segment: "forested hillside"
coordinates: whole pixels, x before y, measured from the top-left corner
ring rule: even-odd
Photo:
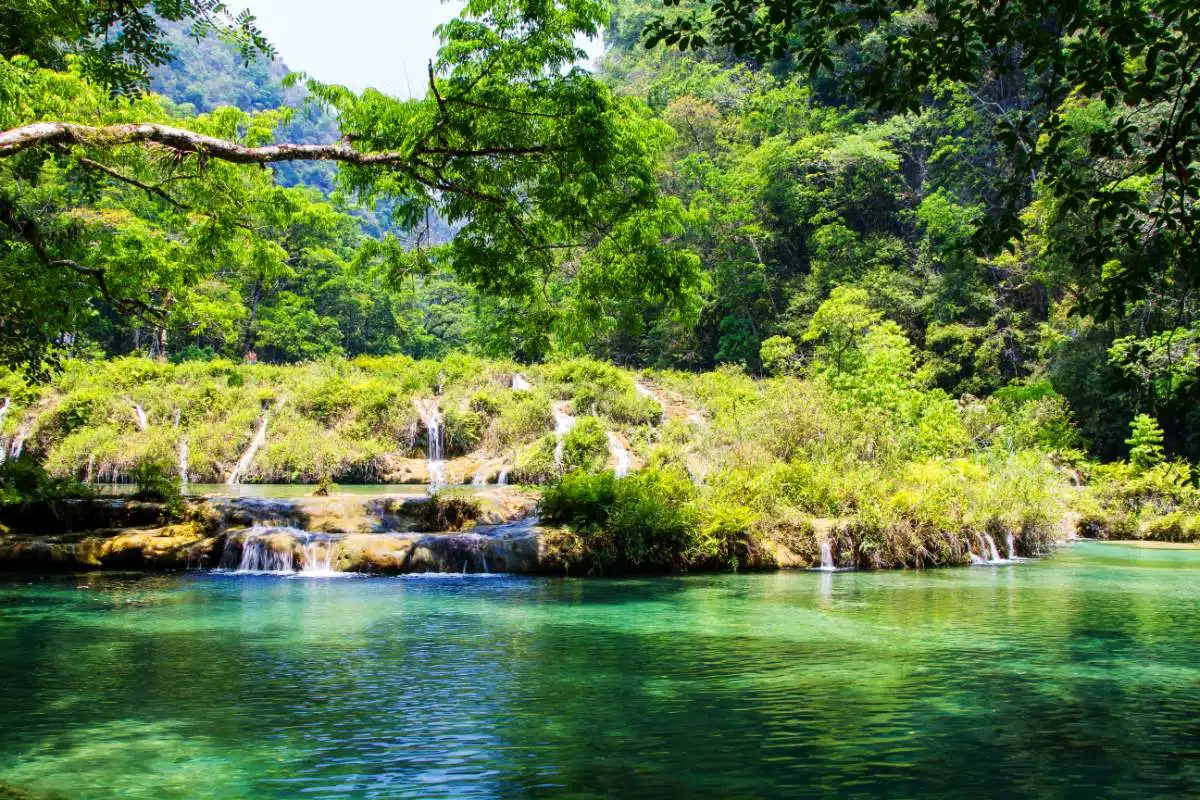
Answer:
[[[597,354],[629,362],[705,370],[721,363],[743,363],[753,372],[779,369],[778,353],[790,354],[783,369],[802,369],[818,340],[814,312],[835,291],[895,323],[919,350],[928,384],[958,396],[986,396],[1010,384],[1048,384],[1067,397],[1088,443],[1098,455],[1111,458],[1124,454],[1129,422],[1140,411],[1161,419],[1173,450],[1200,456],[1196,305],[1185,286],[1162,279],[1143,297],[1099,318],[1093,315],[1097,299],[1078,240],[1086,230],[1033,179],[1021,214],[1026,233],[1007,250],[981,257],[972,243],[983,219],[1001,200],[1009,176],[1001,123],[1006,113],[1027,103],[1031,86],[994,80],[975,87],[944,81],[916,113],[881,114],[841,88],[835,77],[853,67],[859,47],[841,47],[831,71],[817,76],[785,60],[761,64],[714,47],[684,53],[641,45],[643,25],[663,8],[657,3],[622,0],[609,30],[605,77],[620,92],[644,100],[675,134],[664,164],[663,185],[688,208],[687,245],[701,255],[705,279],[703,308],[695,325],[681,325],[649,306],[626,310]],[[1072,100],[1065,127],[1079,154],[1118,117],[1100,97]]]
[[[150,177],[164,166],[127,148],[108,161],[28,150],[6,160],[6,279],[15,285],[36,274],[22,297],[4,297],[2,341],[8,363],[38,372],[59,357],[143,353],[177,361],[255,355],[262,362],[291,363],[341,355],[439,357],[456,350],[528,362],[585,354],[623,365],[701,371],[734,364],[752,375],[814,374],[833,358],[837,372],[858,370],[854,355],[865,332],[881,325],[913,347],[920,385],[965,402],[1003,392],[1065,397],[1085,451],[1104,459],[1125,457],[1131,421],[1144,412],[1163,425],[1167,453],[1200,458],[1199,332],[1192,292],[1168,258],[1157,273],[1141,275],[1150,249],[1133,247],[1096,274],[1085,246],[1089,224],[1037,169],[1012,158],[1012,119],[1037,98],[1036,69],[1019,81],[1003,70],[939,81],[901,112],[883,111],[852,91],[843,77],[873,59],[877,40],[847,36],[815,70],[784,45],[766,56],[729,38],[647,46],[646,31],[663,7],[645,0],[618,0],[600,12],[588,4],[566,4],[545,20],[543,50],[511,43],[511,19],[482,16],[500,37],[490,42],[466,23],[446,29],[437,88],[425,100],[395,101],[368,91],[359,96],[315,81],[284,87],[284,61],[215,35],[192,37],[186,18],[164,25],[171,59],[152,66],[150,86],[164,97],[109,96],[84,69],[34,71],[11,47],[5,78],[18,90],[3,127],[49,115],[154,119],[248,142],[377,142],[426,126],[418,153],[397,172],[274,157],[263,171],[199,158],[197,173]],[[1080,93],[1062,101],[1055,142],[1085,175],[1105,167],[1092,153],[1125,122],[1104,96]],[[462,52],[511,46],[527,61],[506,62],[517,77],[554,72],[546,113],[512,112],[498,98],[521,104],[522,79],[481,91]],[[575,56],[570,38],[591,29],[606,20],[607,53],[597,74],[561,70]],[[51,238],[79,269],[45,270]],[[1000,221],[1016,232],[999,247],[979,247]],[[490,143],[430,146],[449,130]],[[543,173],[529,165],[544,153],[572,155]],[[587,113],[580,97],[600,103],[588,122],[562,115]],[[48,221],[36,237],[28,232],[39,214]],[[1003,215],[1016,207],[1018,228]],[[705,4],[684,2],[684,15]]]

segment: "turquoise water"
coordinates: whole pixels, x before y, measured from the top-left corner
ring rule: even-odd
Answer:
[[[1200,552],[1082,544],[1045,561],[1008,567],[881,573],[727,575],[628,580],[562,580],[492,577],[290,579],[215,575],[27,577],[0,580],[0,782],[38,797],[86,798],[501,797],[1093,797],[1200,796]]]

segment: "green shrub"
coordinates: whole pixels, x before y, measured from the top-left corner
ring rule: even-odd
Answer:
[[[73,479],[52,476],[31,457],[25,456],[17,459],[8,459],[0,464],[0,508],[28,507],[43,504],[53,505],[64,500],[92,497],[92,493],[89,487]]]
[[[418,525],[417,530],[427,532],[461,531],[474,525],[480,514],[480,503],[476,499],[453,494],[436,494],[417,507],[416,514]]]
[[[696,506],[697,491],[684,471],[675,469],[647,469],[617,480],[608,472],[596,474],[571,473],[545,492],[542,508],[543,518],[550,523],[568,526],[578,537],[573,558],[577,566],[596,571],[614,569],[676,569],[704,561],[719,554],[717,548],[707,550],[701,534]]]
[[[582,470],[592,472],[603,469],[609,455],[607,433],[601,421],[595,417],[580,417],[563,438],[563,472]]]
[[[489,390],[481,390],[474,393],[471,397],[469,403],[469,408],[473,411],[486,416],[494,416],[500,413],[503,407],[503,403],[499,397],[493,392]]]
[[[519,451],[514,468],[512,478],[516,483],[527,484],[537,484],[546,483],[553,479],[557,473],[555,458],[556,438],[551,432],[544,435],[538,440]]]
[[[471,410],[461,411],[454,407],[445,409],[442,413],[443,421],[443,444],[448,457],[466,454],[476,449],[482,440],[486,427],[486,421],[480,413]]]
[[[1125,441],[1130,447],[1130,464],[1136,469],[1143,472],[1160,464],[1164,459],[1163,443],[1164,435],[1162,430],[1155,419],[1147,414],[1138,414],[1131,423],[1131,437]]]
[[[541,518],[552,525],[567,525],[577,530],[598,531],[606,527],[615,498],[617,480],[612,472],[596,473],[575,472],[567,474],[557,483],[546,488],[543,493],[541,504]]]
[[[136,465],[131,476],[136,488],[132,497],[137,500],[178,504],[181,499],[178,481],[170,475],[166,466],[152,461],[145,461]]]
[[[534,391],[517,393],[516,400],[503,409],[496,426],[496,433],[499,444],[503,447],[516,447],[535,438],[543,435],[554,428],[553,412],[548,398],[543,393]]]
[[[772,336],[762,342],[759,353],[764,372],[769,375],[781,375],[790,373],[796,365],[796,343],[788,336]]]

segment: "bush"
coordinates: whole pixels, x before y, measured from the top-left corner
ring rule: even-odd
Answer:
[[[428,501],[419,505],[416,514],[418,524],[417,531],[430,532],[460,531],[474,526],[480,514],[480,505],[477,499],[451,494],[438,494],[430,497]]]
[[[583,417],[578,419],[573,427],[563,436],[563,461],[562,468],[564,472],[579,470],[594,472],[603,469],[609,455],[607,433],[601,421],[595,417]]]
[[[499,444],[503,447],[516,447],[553,429],[554,421],[551,405],[546,395],[540,392],[521,392],[511,404],[503,410],[497,422],[496,431]]]
[[[52,506],[63,500],[86,498],[94,496],[89,487],[71,478],[54,477],[30,457],[24,456],[18,459],[8,459],[0,464],[0,510],[5,508],[28,507],[45,504]]]
[[[550,524],[567,525],[575,529],[585,531],[599,531],[607,526],[610,512],[615,501],[617,480],[611,472],[593,474],[574,472],[566,475],[556,484],[549,487],[542,493],[541,518]]]
[[[549,482],[556,476],[557,470],[555,459],[556,440],[554,434],[545,434],[535,442],[524,448],[518,453],[512,478],[515,482],[525,484],[537,484]]]
[[[788,374],[792,371],[796,363],[796,345],[790,337],[782,336],[772,336],[762,342],[760,349],[760,359],[765,373],[774,376]]]
[[[568,526],[578,536],[572,557],[575,566],[601,572],[611,569],[676,569],[703,562],[717,553],[705,549],[700,533],[696,503],[697,491],[684,471],[676,469],[647,469],[620,479],[608,472],[596,474],[576,473],[567,475],[543,496],[542,515],[548,523]]]
[[[443,443],[447,457],[466,454],[476,449],[482,440],[486,427],[486,421],[479,413],[470,410],[462,411],[455,408],[447,408],[442,412],[443,422]]]
[[[156,462],[145,461],[140,463],[134,468],[132,476],[136,489],[132,497],[137,500],[164,503],[168,506],[177,510],[182,508],[182,499],[178,481],[169,474],[168,468]]]

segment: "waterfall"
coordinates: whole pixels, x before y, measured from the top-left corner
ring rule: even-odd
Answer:
[[[11,404],[10,398],[5,397],[3,405],[0,405],[0,463],[4,462],[6,455],[6,449],[3,440],[3,425]]]
[[[509,471],[506,469],[502,469],[500,473],[497,481],[497,485],[507,485],[508,483]]]
[[[481,464],[479,468],[475,472],[472,481],[472,485],[477,486],[487,486],[487,464]]]
[[[969,539],[968,540],[967,544],[969,557],[972,565],[979,565],[986,564],[986,560],[975,552],[974,547]],[[978,545],[980,540],[977,534],[974,538],[976,539],[975,545]]]
[[[291,575],[297,572],[302,576],[317,577],[339,575],[336,565],[339,549],[336,539],[326,535],[313,533],[290,527],[271,527],[256,525],[247,531],[243,540],[241,557],[236,569],[235,574],[268,574]],[[300,563],[298,571],[295,564],[295,544],[300,544]]]
[[[445,474],[442,421],[435,398],[413,398],[414,405],[425,426],[427,434],[427,444],[426,453],[429,477],[429,483],[431,491],[435,488],[445,483]]]
[[[23,422],[19,428],[12,441],[9,453],[10,458],[17,459],[22,455],[25,442],[31,431],[35,418],[30,418]]]
[[[335,546],[335,541],[328,538],[307,536],[307,540],[302,543],[302,562],[300,574],[304,576],[320,577],[340,574],[336,566],[339,547]]]
[[[1015,537],[1010,531],[1006,536],[1007,554],[1008,560],[1013,560],[1016,558],[1015,549]]]
[[[181,408],[176,407],[173,412],[172,419],[172,423],[173,427],[177,428],[180,426],[181,418]]]
[[[611,455],[616,462],[614,471],[617,478],[624,478],[628,473],[630,468],[631,458],[630,454],[614,431],[608,431],[607,434],[609,450]]]
[[[226,481],[226,485],[237,485],[248,470],[258,450],[264,445],[266,440],[269,412],[264,409],[256,432],[234,469],[229,475]],[[282,405],[282,399],[277,403],[277,407]]]
[[[189,449],[187,435],[180,437],[178,448],[178,466],[181,488],[186,488],[189,482],[189,474],[188,470],[189,462]]]
[[[820,556],[821,560],[820,569],[824,571],[834,571],[836,568],[833,557],[831,544],[828,537],[821,537],[819,544],[820,548]]]
[[[95,468],[95,453],[90,453],[87,459],[84,482],[88,484],[93,484]]]
[[[271,535],[279,530],[256,525],[248,531],[242,544],[242,556],[235,572],[245,574],[292,574],[294,557],[291,542],[287,540],[285,548],[280,546],[280,537]]]
[[[576,419],[563,410],[567,407],[567,403],[558,403],[553,410],[553,414],[555,421],[555,435],[557,440],[554,454],[556,467],[559,472],[563,470],[564,454],[564,436],[574,427]]]
[[[523,391],[530,390],[532,387],[528,380],[520,373],[516,373],[512,376],[511,385],[512,390],[517,391]]]
[[[144,431],[148,430],[149,424],[145,411],[137,402],[132,403],[132,407],[139,430]]]
[[[987,533],[983,534],[985,546],[984,551],[985,557],[992,563],[998,563],[1002,561],[993,537]]]

